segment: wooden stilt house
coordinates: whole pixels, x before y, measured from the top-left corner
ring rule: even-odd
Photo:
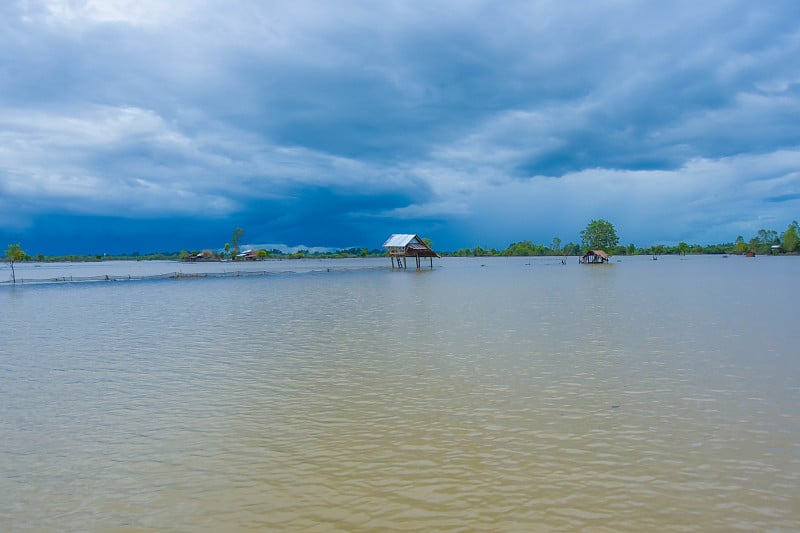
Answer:
[[[433,269],[433,257],[440,258],[441,256],[434,251],[416,234],[393,234],[383,243],[382,247],[388,249],[392,267],[407,269],[407,261],[409,257],[414,258],[418,271],[421,267],[421,259],[424,257],[430,258],[430,268]]]
[[[609,259],[607,253],[602,250],[588,250],[580,259],[580,263],[587,264],[597,264],[608,263]]]

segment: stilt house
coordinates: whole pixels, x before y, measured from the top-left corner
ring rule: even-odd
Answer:
[[[609,259],[607,253],[601,250],[590,250],[583,255],[580,259],[580,263],[587,264],[597,264],[608,263]]]
[[[416,234],[393,234],[383,243],[382,247],[388,249],[392,268],[407,268],[407,258],[411,257],[415,258],[417,270],[421,269],[421,258],[426,257],[430,258],[430,267],[433,268],[433,257],[440,258],[441,256],[434,251]]]

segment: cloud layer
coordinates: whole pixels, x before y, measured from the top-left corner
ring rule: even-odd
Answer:
[[[378,246],[390,232],[422,232],[445,250],[477,244],[502,247],[515,240],[575,240],[588,219],[602,217],[614,221],[623,242],[722,242],[766,228],[781,230],[800,214],[800,6],[795,2],[593,2],[579,5],[561,2],[330,2],[47,0],[5,3],[0,14],[0,237],[49,253],[174,249],[222,245],[235,225],[245,227],[248,241],[322,246]]]

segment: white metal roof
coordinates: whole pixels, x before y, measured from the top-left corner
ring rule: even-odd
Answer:
[[[392,234],[386,241],[382,246],[385,247],[404,247],[412,241],[417,237],[415,234]]]

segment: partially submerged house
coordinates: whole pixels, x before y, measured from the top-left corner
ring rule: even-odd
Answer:
[[[393,270],[395,267],[395,263],[397,268],[407,268],[407,257],[413,257],[416,261],[416,269],[421,269],[421,258],[426,257],[430,258],[430,267],[433,268],[433,257],[440,258],[442,257],[434,251],[416,234],[393,234],[383,243],[382,247],[388,249],[390,259]]]
[[[606,252],[602,250],[589,250],[579,259],[580,263],[585,264],[597,264],[608,263],[609,258]]]

